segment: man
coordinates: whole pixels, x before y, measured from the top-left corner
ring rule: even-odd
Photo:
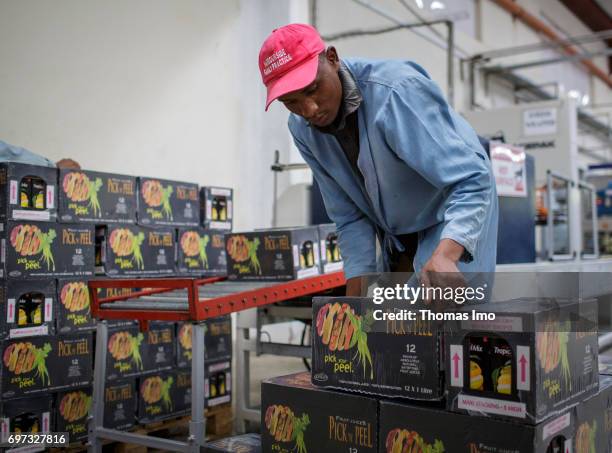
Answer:
[[[259,66],[267,92],[266,110],[274,99],[282,102],[290,112],[289,127],[299,151],[312,170],[321,190],[327,212],[336,225],[344,261],[348,295],[361,295],[363,275],[376,272],[376,236],[380,243],[386,271],[416,271],[427,285],[436,273],[493,272],[496,262],[497,220],[498,216],[497,197],[489,160],[475,132],[445,101],[440,90],[421,67],[412,62],[353,59],[340,60],[334,47],[327,48],[316,30],[309,25],[291,24],[273,31],[263,44],[259,56]]]
[[[12,145],[0,140],[0,162],[13,162],[34,165],[67,169],[79,170],[81,168],[79,163],[69,158],[64,158],[55,163],[44,157],[34,153],[22,147]]]

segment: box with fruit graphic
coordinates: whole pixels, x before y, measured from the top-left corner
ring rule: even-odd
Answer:
[[[81,387],[91,385],[93,378],[93,356],[94,352],[93,343],[93,335],[90,331],[85,333],[58,335],[55,337],[56,341],[56,349],[51,361],[49,361],[49,374],[51,378],[51,390],[59,390]]]
[[[136,178],[132,176],[121,175],[81,170],[59,169],[59,219],[63,222],[88,222],[101,224],[114,223],[136,223]]]
[[[518,299],[469,307],[478,312],[494,314],[495,319],[487,321],[474,319],[458,322],[455,330],[445,337],[445,346],[447,363],[446,376],[448,391],[448,409],[455,411],[473,411],[532,424],[537,423],[596,393],[598,384],[597,345],[597,305],[595,301],[578,301],[554,299]]]
[[[2,436],[0,438],[2,442],[8,441],[3,437],[11,433],[45,433],[53,431],[53,423],[52,396],[42,395],[35,398],[26,398],[0,401],[0,432]],[[42,447],[41,449],[36,451],[43,451]]]
[[[227,258],[227,270],[228,278],[240,280],[261,280],[278,281],[298,279],[320,275],[319,258],[319,244],[317,227],[298,227],[300,228],[277,229],[240,233],[230,233],[225,235]]]
[[[1,225],[0,234],[3,253],[1,258],[2,266],[0,277],[20,279],[29,278],[52,277],[92,276],[94,268],[94,228],[86,225],[74,225],[50,223],[32,222],[23,223],[17,222],[9,222]]]
[[[104,416],[104,427],[111,429],[126,430],[134,426],[136,422],[137,399],[136,379],[128,379],[106,383],[104,397],[105,401]]]
[[[60,333],[68,333],[84,331],[88,331],[95,328],[95,321],[91,315],[90,298],[87,279],[58,279],[57,284],[57,331]]]
[[[137,215],[138,223],[142,225],[189,226],[198,226],[200,222],[200,213],[198,188],[197,184],[142,177],[138,177],[138,211]]]
[[[599,393],[603,409],[604,417],[602,429],[604,432],[605,440],[607,447],[607,451],[612,451],[612,376],[604,375],[600,375]]]
[[[138,326],[126,326],[109,328],[108,333],[106,361],[106,377],[107,381],[120,379],[137,376],[143,373],[144,369],[142,354],[144,338],[144,334],[140,332]]]
[[[14,398],[26,395],[49,391],[83,386],[91,383],[92,377],[92,368],[93,340],[92,335],[88,334],[32,337],[27,339],[11,340],[2,343],[2,358],[0,382],[1,398]]]
[[[205,363],[205,376],[204,385],[205,407],[212,407],[231,403],[232,388],[231,373],[231,360],[212,360]],[[178,413],[188,412],[191,407],[191,370],[182,369],[176,371],[174,375],[176,384],[173,400],[175,404],[174,410]]]
[[[576,428],[572,445],[574,453],[588,453],[605,452],[609,451],[610,441],[609,433],[610,433],[607,416],[607,404],[612,392],[611,382],[606,376],[601,380],[598,393],[582,402],[575,407],[576,417]]]
[[[21,163],[0,162],[0,221],[5,222],[9,220],[48,221],[55,221],[57,217],[57,168],[38,166]]]
[[[361,395],[344,393],[324,390],[312,387],[310,373],[305,372],[269,379],[262,381],[261,394],[261,425],[262,451],[269,452],[289,453],[357,451],[361,453],[377,452],[378,438],[378,400]]]
[[[596,453],[608,451],[601,446],[602,437],[599,431],[601,412],[589,401],[564,411],[536,425],[524,425],[477,415],[470,416],[436,409],[404,404],[388,401],[380,401],[380,418],[379,453],[414,452],[429,452],[433,453],[454,452],[477,453],[503,452],[522,453]]]
[[[216,440],[208,442],[203,448],[202,453],[262,453],[261,444],[261,436],[256,433],[247,433],[249,434],[244,434]]]
[[[343,269],[343,263],[340,250],[336,228],[336,224],[323,224],[318,225],[320,258],[321,268],[321,273],[327,273],[339,271]]]
[[[88,432],[88,416],[90,412],[92,403],[92,391],[91,387],[83,387],[85,388],[76,389],[65,392],[60,392],[55,395],[55,432],[61,432],[68,433],[70,443],[74,443],[87,438]]]
[[[170,322],[151,322],[148,329],[144,334],[144,340],[141,344],[141,354],[144,373],[156,372],[171,369],[175,364],[176,360],[175,355],[176,351],[175,334],[175,324]]]
[[[225,249],[224,232],[217,230],[207,230],[199,228],[194,228],[190,229],[178,229],[177,252],[177,269],[180,274],[188,275],[209,276],[225,275],[227,266]]]
[[[443,376],[440,365],[442,352],[441,344],[442,332],[434,322],[419,320],[375,320],[373,311],[376,306],[370,298],[322,297],[313,299],[313,319],[312,376],[314,385],[395,397],[401,397],[424,400],[438,400],[444,395]],[[388,302],[398,312],[412,308],[410,302],[405,300]]]
[[[201,218],[202,224],[205,228],[214,229],[225,231],[231,231],[233,219],[233,189],[229,188],[213,187],[200,187],[200,200]]]
[[[150,375],[141,377],[138,381],[138,399],[137,420],[141,423],[148,423],[161,420],[173,416],[176,412],[175,408],[176,376],[174,372],[161,372]]]
[[[226,359],[232,357],[232,334],[231,315],[209,319],[205,321],[206,328],[205,343],[205,360],[209,360]],[[191,367],[192,349],[192,323],[177,323],[177,366],[181,368],[187,367]]]
[[[124,276],[155,275],[172,275],[175,271],[175,230],[163,228],[156,229],[143,227],[135,225],[122,225],[116,224],[96,228],[96,273],[107,275],[111,277]]]
[[[52,337],[45,336],[43,337],[34,337],[26,339],[6,341],[2,343],[2,373],[0,379],[0,393],[3,398],[13,398],[49,390],[51,386],[49,371],[50,364],[56,352],[56,343]]]
[[[54,279],[24,280],[8,280],[0,281],[0,305],[2,312],[0,320],[0,339],[17,338],[31,336],[52,334],[55,330],[56,304],[56,284]]]

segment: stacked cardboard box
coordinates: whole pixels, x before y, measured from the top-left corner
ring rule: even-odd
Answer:
[[[262,383],[262,448],[264,452],[289,451],[371,451],[389,453],[410,451],[483,453],[488,452],[606,452],[611,444],[612,376],[599,378],[600,371],[612,374],[612,366],[598,365],[597,328],[597,303],[589,300],[525,299],[462,308],[455,312],[471,314],[444,326],[400,317],[406,307],[399,301],[392,302],[394,318],[380,319],[370,298],[316,298],[313,303],[313,335],[312,373],[267,380]],[[495,314],[495,320],[474,316],[472,312]],[[344,405],[358,409],[345,414],[340,410]]]
[[[205,187],[200,190],[196,184],[83,170],[58,169],[20,164],[0,163],[0,239],[3,251],[0,263],[0,396],[2,433],[31,425],[39,430],[69,432],[72,442],[85,439],[87,415],[91,406],[94,321],[91,316],[88,282],[95,277],[200,276],[224,275],[226,270],[224,233],[232,227],[232,189]],[[152,323],[147,333],[141,333],[133,320],[110,321],[107,370],[105,426],[127,430],[139,420],[163,418],[163,411],[153,408],[143,417],[143,402],[152,401],[163,378],[171,376],[183,406],[164,414],[184,412],[191,390],[182,367],[190,365],[185,348],[180,349],[177,340],[178,327],[172,323]],[[231,401],[231,320],[211,320],[207,337],[208,405]],[[126,295],[124,291],[101,290],[99,297]],[[20,411],[29,405],[37,410],[23,416]]]
[[[74,223],[57,223],[59,202],[62,198],[57,169],[14,163],[0,164],[0,239],[3,252],[0,269],[0,355],[0,397],[2,433],[18,431],[51,432],[60,427],[62,432],[69,432],[73,441],[83,437],[85,423],[91,400],[93,337],[86,280],[94,274],[94,228],[74,218],[66,219]],[[80,185],[79,197],[90,197],[91,185]]]

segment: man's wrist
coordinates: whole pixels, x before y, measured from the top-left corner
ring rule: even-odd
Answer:
[[[443,238],[440,242],[438,246],[433,253],[433,257],[438,256],[452,261],[457,264],[465,253],[465,249],[462,245],[457,242],[453,240],[448,238]]]

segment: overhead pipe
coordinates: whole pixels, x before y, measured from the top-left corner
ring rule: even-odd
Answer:
[[[541,20],[527,11],[512,0],[491,0],[496,4],[517,18],[537,32],[542,34],[552,41],[558,43],[562,43],[563,39],[550,27]],[[601,80],[608,85],[612,89],[612,78],[590,60],[582,59],[581,63],[590,73]],[[575,47],[567,45],[561,45],[562,50],[569,55],[576,55],[580,53]]]

